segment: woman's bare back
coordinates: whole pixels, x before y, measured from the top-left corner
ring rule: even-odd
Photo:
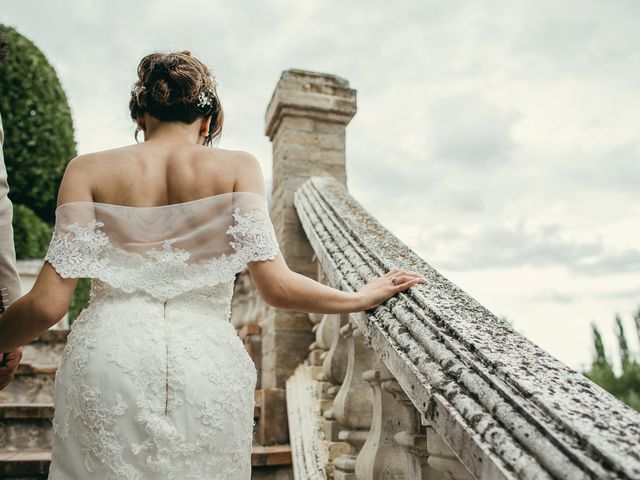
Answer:
[[[193,144],[170,145],[163,143],[144,142],[145,144],[128,146],[82,155],[82,167],[91,189],[92,200],[97,202],[139,207],[150,207],[185,202],[236,190],[238,179],[241,175],[243,166],[247,167],[246,157],[252,156],[246,152],[209,147]]]

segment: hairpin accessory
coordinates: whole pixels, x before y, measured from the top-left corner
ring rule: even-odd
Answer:
[[[139,85],[138,87],[137,82],[133,84],[131,88],[131,95],[138,95],[145,92],[146,91],[146,87],[143,85]]]
[[[202,108],[206,108],[208,106],[213,106],[214,91],[210,87],[200,92],[198,99],[197,106]]]

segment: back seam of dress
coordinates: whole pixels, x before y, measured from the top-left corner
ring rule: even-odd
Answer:
[[[163,311],[165,334],[165,350],[166,354],[165,363],[166,367],[165,386],[165,416],[168,412],[168,379],[169,371],[168,373],[169,367],[169,348],[168,341],[169,343],[168,333],[168,329],[166,317],[166,310],[167,300],[165,300],[163,306]]]

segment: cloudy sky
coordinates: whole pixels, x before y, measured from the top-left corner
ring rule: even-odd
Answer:
[[[0,12],[0,20],[32,39],[51,60],[70,99],[80,153],[112,148],[133,142],[133,127],[127,112],[128,95],[140,57],[155,50],[189,49],[215,70],[226,121],[219,147],[248,150],[261,159],[266,179],[271,177],[271,146],[263,131],[265,108],[281,72],[291,67],[331,73],[346,78],[358,93],[358,112],[347,129],[348,186],[353,195],[387,227],[435,267],[495,313],[510,319],[518,330],[571,367],[582,368],[592,357],[590,321],[599,325],[610,351],[614,352],[613,316],[621,313],[632,349],[639,350],[630,317],[640,302],[640,141],[637,130],[640,125],[640,3],[633,1],[431,1],[234,1],[64,1],[4,0]]]

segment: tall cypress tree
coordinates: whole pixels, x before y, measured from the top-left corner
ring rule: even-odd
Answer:
[[[623,372],[618,376],[615,375],[612,365],[607,357],[601,334],[595,324],[591,324],[593,337],[594,355],[590,369],[582,373],[588,378],[633,408],[640,411],[640,364],[638,359],[631,357],[621,317],[616,313],[615,318],[615,331],[620,352],[620,364]],[[634,316],[636,331],[640,340],[640,305]]]

